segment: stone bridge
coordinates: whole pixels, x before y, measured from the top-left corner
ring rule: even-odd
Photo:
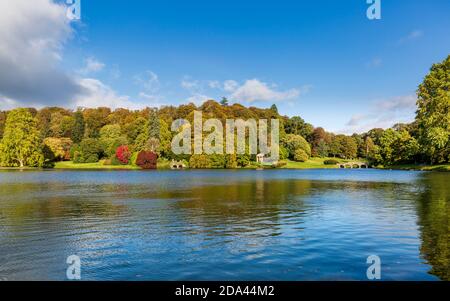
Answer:
[[[355,169],[362,168],[369,168],[368,164],[365,162],[348,162],[344,163],[339,163],[337,164],[339,168],[357,168]]]

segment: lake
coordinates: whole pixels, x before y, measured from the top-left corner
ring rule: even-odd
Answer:
[[[0,280],[66,280],[67,256],[76,255],[81,258],[81,276],[83,280],[366,280],[367,257],[374,254],[381,259],[381,280],[450,280],[450,173],[376,170],[278,170],[248,170],[116,171],[0,171]]]

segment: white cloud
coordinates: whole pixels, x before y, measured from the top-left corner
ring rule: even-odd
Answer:
[[[160,88],[160,83],[158,75],[154,72],[150,70],[146,70],[143,74],[137,75],[134,78],[136,83],[140,85],[145,91],[152,93],[156,93]]]
[[[98,72],[104,69],[105,65],[105,64],[99,61],[93,57],[90,57],[85,60],[85,66],[80,70],[79,71],[80,74],[86,75],[92,73]]]
[[[139,94],[139,98],[141,98],[147,107],[160,107],[166,105],[167,105],[164,101],[164,97],[163,97],[159,95],[151,95],[144,92],[140,92]]]
[[[10,110],[16,108],[18,105],[18,103],[14,100],[1,96],[0,97],[0,110]]]
[[[300,95],[300,89],[292,89],[285,91],[276,91],[266,83],[262,82],[257,79],[252,79],[250,80],[246,80],[244,84],[236,87],[230,96],[231,99],[239,101],[249,102],[249,103],[257,101],[276,101],[287,100],[295,98]]]
[[[405,96],[399,96],[384,100],[379,100],[374,102],[371,107],[369,107],[366,113],[357,114],[353,115],[346,125],[339,133],[349,134],[366,132],[371,129],[376,128],[382,128],[384,129],[392,127],[395,123],[407,123],[413,121],[416,108],[416,95],[407,95]]]
[[[237,81],[233,80],[227,80],[224,82],[223,89],[227,92],[233,92],[238,88],[239,84]]]
[[[215,80],[212,80],[208,81],[208,84],[209,88],[214,89],[220,89],[221,87],[221,83],[219,81]]]
[[[63,47],[72,34],[71,22],[66,16],[66,6],[49,0],[34,0],[32,4],[27,0],[18,0],[10,1],[0,0],[0,109],[10,109],[20,106],[32,106],[37,108],[50,105],[64,105],[70,108],[74,108],[78,106],[90,107],[103,106],[136,108],[143,105],[131,102],[127,96],[120,96],[112,89],[97,79],[89,78],[80,78],[63,70],[59,65],[62,59]],[[85,66],[79,74],[84,75],[102,70],[105,65],[91,56],[85,60]]]
[[[139,103],[134,102],[130,100],[128,96],[123,96],[119,95],[111,88],[100,81],[96,79],[90,78],[84,78],[79,81],[80,85],[83,86],[86,92],[82,95],[78,95],[75,99],[74,106],[72,107],[89,107],[93,108],[98,107],[109,107],[113,109],[122,107],[132,109],[139,109],[145,107],[145,104]]]
[[[212,99],[211,98],[205,95],[198,93],[196,93],[187,98],[187,102],[190,103],[192,102],[193,103],[198,106],[202,104],[206,101],[210,99]]]
[[[398,41],[398,43],[399,45],[410,41],[419,39],[419,38],[423,37],[424,33],[422,30],[414,30],[407,35],[403,37],[401,37]]]
[[[220,87],[220,82],[212,80],[206,81],[193,80],[189,76],[185,76],[182,80],[180,86],[189,92],[190,96],[188,96],[186,100],[188,103],[191,102],[197,105],[201,105],[204,102],[212,98],[206,95],[205,94],[205,88],[207,87],[212,89],[216,89]]]
[[[158,75],[154,71],[148,70],[142,74],[138,75],[134,77],[136,83],[141,87],[143,91],[139,92],[139,98],[145,102],[147,106],[152,107],[159,107],[165,104],[162,102],[164,98],[161,96],[159,92],[161,85]]]
[[[0,3],[0,71],[0,94],[23,105],[27,105],[39,103],[54,105],[69,100],[76,94],[83,92],[83,87],[78,84],[77,80],[63,71],[58,66],[62,57],[61,53],[64,44],[71,35],[72,31],[69,21],[65,14],[66,10],[65,6],[56,4],[49,0],[36,0],[31,4],[29,0],[2,1]],[[6,105],[0,102],[0,106]]]
[[[299,88],[282,91],[277,90],[277,84],[269,84],[256,79],[245,80],[241,85],[238,81],[229,79],[222,82],[217,80],[196,80],[189,77],[185,76],[180,83],[181,87],[188,91],[190,95],[187,99],[188,102],[193,102],[197,104],[204,102],[204,101],[212,98],[207,95],[213,92],[217,97],[226,96],[231,100],[251,103],[257,101],[263,101],[274,102],[284,100],[290,100],[294,99],[302,94],[309,92],[312,86],[310,85],[306,85]],[[216,92],[225,93],[221,95]]]

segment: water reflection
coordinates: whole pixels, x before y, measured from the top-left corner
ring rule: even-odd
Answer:
[[[440,279],[450,281],[450,199],[449,176],[443,173],[437,173],[435,174],[426,174],[419,182],[419,186],[423,188],[417,201],[418,223],[421,228],[421,238],[422,244],[420,250],[425,259],[430,263],[431,267],[430,273],[439,277]]]
[[[385,171],[301,171],[276,170],[262,172],[246,171],[139,172],[0,172],[0,277],[11,279],[65,279],[65,257],[78,253],[83,260],[83,279],[212,280],[365,280],[366,257],[375,253],[383,259],[383,280],[449,280],[449,174]]]

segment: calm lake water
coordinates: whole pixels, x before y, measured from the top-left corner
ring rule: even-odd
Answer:
[[[366,280],[367,256],[376,254],[381,258],[382,280],[450,280],[450,173],[365,170],[243,170],[239,171],[220,170],[212,171],[0,171],[0,280],[66,280],[67,257],[76,253],[82,260],[82,280]]]

